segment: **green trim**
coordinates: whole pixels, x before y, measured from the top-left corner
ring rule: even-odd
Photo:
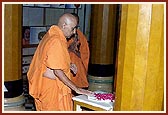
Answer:
[[[109,84],[113,83],[113,80],[95,80],[89,79],[88,81],[91,83],[98,83],[105,84],[109,83]]]

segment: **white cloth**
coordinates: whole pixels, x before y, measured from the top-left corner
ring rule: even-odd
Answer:
[[[8,91],[5,85],[4,86],[4,92],[8,92]]]
[[[85,95],[77,95],[79,96],[74,96],[72,99],[77,101],[85,103],[96,107],[99,107],[105,110],[110,111],[108,110],[113,110],[113,104],[115,103],[111,102],[109,102],[95,101],[87,98],[89,97]]]

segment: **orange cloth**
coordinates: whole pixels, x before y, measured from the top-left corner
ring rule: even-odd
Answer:
[[[86,38],[80,30],[78,29],[77,31],[79,39],[80,44],[81,44],[79,49],[81,56],[81,58],[78,57],[75,53],[71,52],[69,52],[71,60],[72,63],[76,64],[77,68],[77,72],[76,76],[73,76],[72,72],[71,75],[71,79],[74,83],[76,85],[79,87],[88,87],[87,73],[88,69],[89,58],[90,54],[89,50],[89,46]],[[69,46],[73,41],[75,39],[72,39],[68,41]]]
[[[31,63],[27,74],[29,83],[29,92],[31,96],[35,98],[36,109],[40,111],[46,111],[50,110],[57,111],[72,111],[72,98],[71,89],[65,85],[64,84],[64,83],[57,78],[55,79],[57,80],[52,80],[48,78],[43,77],[43,73],[45,72],[47,67],[51,68],[52,69],[59,69],[63,70],[63,71],[68,78],[70,78],[70,59],[69,54],[67,48],[67,41],[62,32],[57,26],[51,26],[51,27],[47,33],[44,37],[40,42],[35,53]]]

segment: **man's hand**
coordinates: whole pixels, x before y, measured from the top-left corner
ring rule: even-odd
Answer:
[[[77,74],[77,66],[75,64],[71,63],[70,66],[70,70],[74,73],[72,74]]]
[[[87,95],[87,96],[95,94],[94,93],[94,92],[80,88],[77,88],[76,93],[81,94]]]

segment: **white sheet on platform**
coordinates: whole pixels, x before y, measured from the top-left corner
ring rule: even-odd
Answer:
[[[111,110],[113,110],[113,102],[106,102],[96,101],[88,99],[88,96],[84,95],[78,95],[80,96],[76,96],[72,98],[74,100],[88,104],[96,107],[99,107],[108,111]]]

